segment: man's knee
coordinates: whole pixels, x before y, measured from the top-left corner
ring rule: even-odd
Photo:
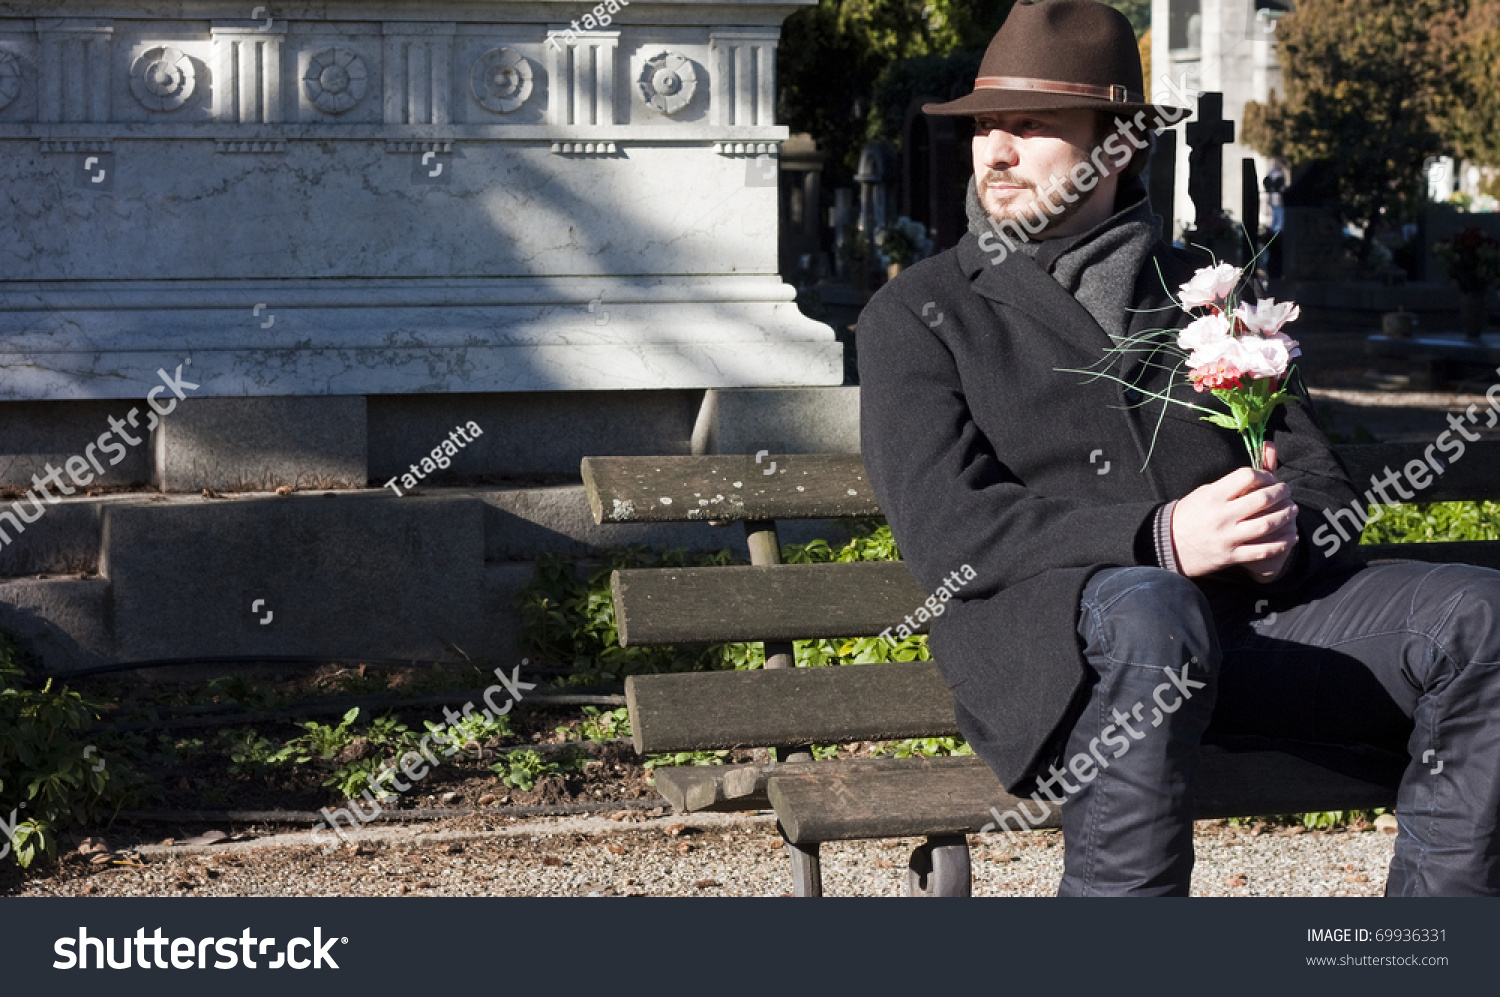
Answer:
[[[1085,610],[1095,616],[1094,625],[1099,627],[1109,657],[1124,663],[1163,666],[1198,658],[1204,671],[1212,668],[1218,656],[1212,611],[1206,597],[1189,578],[1161,568],[1134,567],[1115,572],[1092,593],[1093,598],[1086,601]]]
[[[1474,662],[1491,663],[1500,662],[1500,571],[1469,565],[1446,565],[1443,571],[1446,583],[1438,612],[1442,621],[1437,638],[1456,657],[1464,659],[1459,664]]]

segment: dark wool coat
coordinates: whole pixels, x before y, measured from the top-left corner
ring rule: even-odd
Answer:
[[[1083,306],[1027,255],[1013,252],[996,265],[971,232],[955,248],[915,265],[878,291],[862,313],[857,328],[863,459],[905,561],[922,589],[935,592],[946,576],[968,564],[976,573],[931,625],[931,651],[955,696],[960,729],[1008,788],[1030,777],[1085,679],[1086,667],[1076,629],[1082,590],[1091,573],[1108,566],[1156,565],[1151,529],[1157,508],[1250,462],[1238,434],[1201,421],[1197,412],[1143,397],[1126,385],[1055,370],[1092,367],[1115,345]],[[1254,599],[1294,593],[1325,571],[1348,568],[1348,549],[1329,562],[1310,538],[1328,508],[1350,505],[1357,494],[1319,427],[1300,381],[1293,384],[1304,401],[1277,409],[1268,437],[1278,446],[1278,477],[1292,486],[1302,539],[1281,579],[1263,587],[1236,568],[1219,573]],[[1137,276],[1131,332],[1186,324],[1187,318],[1168,298],[1196,269],[1186,256],[1159,243]],[[1111,371],[1145,390],[1162,390],[1170,376],[1133,353]],[[1196,395],[1179,370],[1172,396],[1220,408],[1210,394]]]

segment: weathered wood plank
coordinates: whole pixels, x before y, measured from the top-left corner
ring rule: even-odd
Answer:
[[[926,598],[902,562],[851,562],[830,564],[617,570],[610,580],[622,646],[754,640],[790,641],[834,637],[873,636],[910,618],[916,632],[926,632],[928,625],[911,615]],[[1500,541],[1361,545],[1358,553],[1367,560],[1390,558],[1473,564],[1500,569]]]
[[[653,776],[656,789],[679,813],[757,810],[767,806],[764,802],[759,806],[751,806],[748,798],[731,801],[726,799],[723,790],[726,766],[683,766],[656,768]],[[763,792],[760,799],[766,800]]]
[[[1500,569],[1500,541],[1474,541],[1466,542],[1411,543],[1395,544],[1360,545],[1357,549],[1361,557],[1367,561],[1379,559],[1397,559],[1416,560],[1437,563],[1462,563]]]
[[[757,464],[753,455],[638,457],[585,457],[580,466],[591,510],[597,523],[766,520],[773,519],[864,517],[881,515],[859,454],[777,455],[774,473],[768,474],[770,460]]]
[[[621,646],[682,643],[767,640],[786,641],[832,637],[872,636],[902,624],[926,599],[902,561],[785,565],[639,569],[614,572],[610,582]]]
[[[1465,450],[1459,460],[1451,460],[1433,446],[1432,457],[1444,469],[1441,475],[1433,474],[1430,464],[1424,472],[1432,477],[1432,482],[1409,500],[1418,502],[1494,500],[1500,497],[1500,441],[1464,442]],[[1410,493],[1403,470],[1410,462],[1427,463],[1429,443],[1391,443],[1387,444],[1347,444],[1335,446],[1336,451],[1345,464],[1357,489],[1363,492],[1371,487],[1371,479],[1384,480],[1391,471],[1398,475],[1398,483]],[[1434,419],[1433,441],[1445,430],[1444,422]],[[1384,491],[1393,500],[1398,500],[1401,493],[1388,485]],[[1479,426],[1487,420],[1486,411],[1481,405]],[[1420,468],[1414,468],[1420,477],[1423,473]]]
[[[836,762],[825,762],[804,773],[779,773],[768,782],[768,795],[788,839],[797,842],[975,833],[1016,809],[1017,803],[978,758],[962,757],[911,761],[901,770],[854,770]],[[1230,752],[1210,745],[1204,749],[1196,786],[1195,819],[1393,806],[1400,773],[1395,765],[1372,772],[1370,764],[1340,771],[1279,751]],[[1035,827],[1060,827],[1060,809],[1049,804]],[[1018,816],[1006,819],[1006,828],[1020,829],[1028,825]],[[1024,804],[1031,815],[1042,812],[1029,798]]]
[[[775,455],[776,471],[768,476],[769,459],[756,463],[754,455],[732,455],[583,458],[581,470],[595,522],[663,522],[667,521],[820,518],[882,515],[858,454]],[[1444,469],[1414,500],[1421,501],[1474,500],[1500,498],[1500,441],[1465,442],[1464,456],[1455,461],[1434,448],[1432,456]],[[1346,464],[1357,487],[1368,488],[1371,477],[1384,478],[1388,470],[1401,474],[1411,461],[1427,461],[1428,443],[1394,443],[1390,444],[1340,444],[1334,448]],[[1434,442],[1443,429],[1435,425]],[[1399,495],[1393,488],[1387,492],[1393,499]]]
[[[816,668],[631,676],[626,679],[626,696],[632,724],[634,746],[638,753],[899,739],[957,733],[952,697],[934,663],[929,661]]]
[[[767,791],[770,778],[787,772],[785,764],[768,763],[719,766],[688,766],[656,769],[654,778],[658,791],[680,812],[743,812],[770,809]],[[901,772],[912,763],[910,759],[883,757],[843,759],[834,763],[851,772]]]

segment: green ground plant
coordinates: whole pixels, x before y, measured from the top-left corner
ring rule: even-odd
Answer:
[[[607,711],[601,711],[598,707],[587,705],[582,707],[583,720],[579,732],[582,739],[595,743],[630,737],[632,732],[627,708],[622,707]],[[566,736],[572,736],[572,728],[564,726],[555,728],[556,733]]]
[[[534,749],[523,749],[509,752],[502,760],[490,766],[490,770],[499,776],[502,783],[524,791],[529,791],[533,789],[537,781],[546,776],[560,773],[564,770],[560,765],[545,761]]]
[[[0,847],[9,851],[23,868],[31,865],[39,856],[56,857],[59,835],[71,828],[100,824],[144,793],[142,781],[120,754],[101,749],[89,736],[102,707],[48,678],[39,686],[28,681],[17,660],[17,650],[10,640],[0,635],[0,804],[1,815],[10,831]]]

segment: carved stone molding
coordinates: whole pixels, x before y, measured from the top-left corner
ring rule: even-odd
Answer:
[[[617,123],[614,88],[616,56],[620,35],[620,31],[595,31],[572,34],[568,44],[557,44],[567,33],[560,29],[549,31],[546,56],[549,85],[547,89],[547,122],[553,125],[611,125]]]
[[[559,155],[576,155],[599,156],[615,155],[618,151],[617,144],[613,142],[553,142],[550,149],[551,153]]]
[[[112,58],[113,23],[108,19],[84,18],[38,18],[37,27],[40,42],[38,93],[40,122],[58,123],[108,122],[112,120],[111,103],[113,82],[109,70]]]
[[[478,103],[488,111],[498,114],[510,113],[520,108],[531,97],[534,86],[534,72],[529,61],[513,49],[501,47],[488,51],[476,61],[471,72],[470,83],[472,93]]]
[[[196,72],[191,58],[175,46],[158,46],[144,52],[133,63],[130,74],[130,84],[132,92],[140,103],[149,110],[167,112],[182,107],[192,96],[196,86]]]
[[[774,124],[776,61],[778,32],[768,29],[714,28],[710,34],[711,99],[710,120],[712,124],[722,126],[764,126]]]
[[[456,28],[453,22],[413,22],[394,21],[383,24],[383,63],[381,70],[383,93],[383,117],[386,124],[407,125],[445,125],[451,122],[450,97],[453,90],[453,68],[451,64]]]
[[[778,155],[780,150],[780,143],[754,142],[747,143],[715,142],[712,150],[719,155],[732,158],[741,157],[752,157],[762,155]]]
[[[106,153],[112,151],[112,141],[107,139],[41,139],[39,144],[41,153]]]
[[[427,152],[452,153],[454,143],[450,140],[418,140],[414,141],[398,140],[388,140],[385,144],[386,153],[422,153]]]
[[[22,83],[22,70],[20,60],[10,52],[0,51],[0,110],[14,101],[21,91]]]
[[[283,20],[270,27],[249,27],[233,24],[215,24],[210,32],[214,47],[213,118],[218,122],[243,124],[282,123],[285,115],[282,92],[282,51],[287,28]]]
[[[309,100],[319,110],[332,115],[342,114],[358,105],[369,89],[368,72],[362,57],[346,49],[334,47],[313,54],[303,80]]]
[[[688,106],[696,92],[697,76],[692,61],[677,52],[665,51],[645,62],[637,82],[643,101],[661,113],[667,115],[674,115]]]
[[[285,153],[287,146],[287,141],[278,139],[272,140],[215,140],[215,151],[223,153]]]

